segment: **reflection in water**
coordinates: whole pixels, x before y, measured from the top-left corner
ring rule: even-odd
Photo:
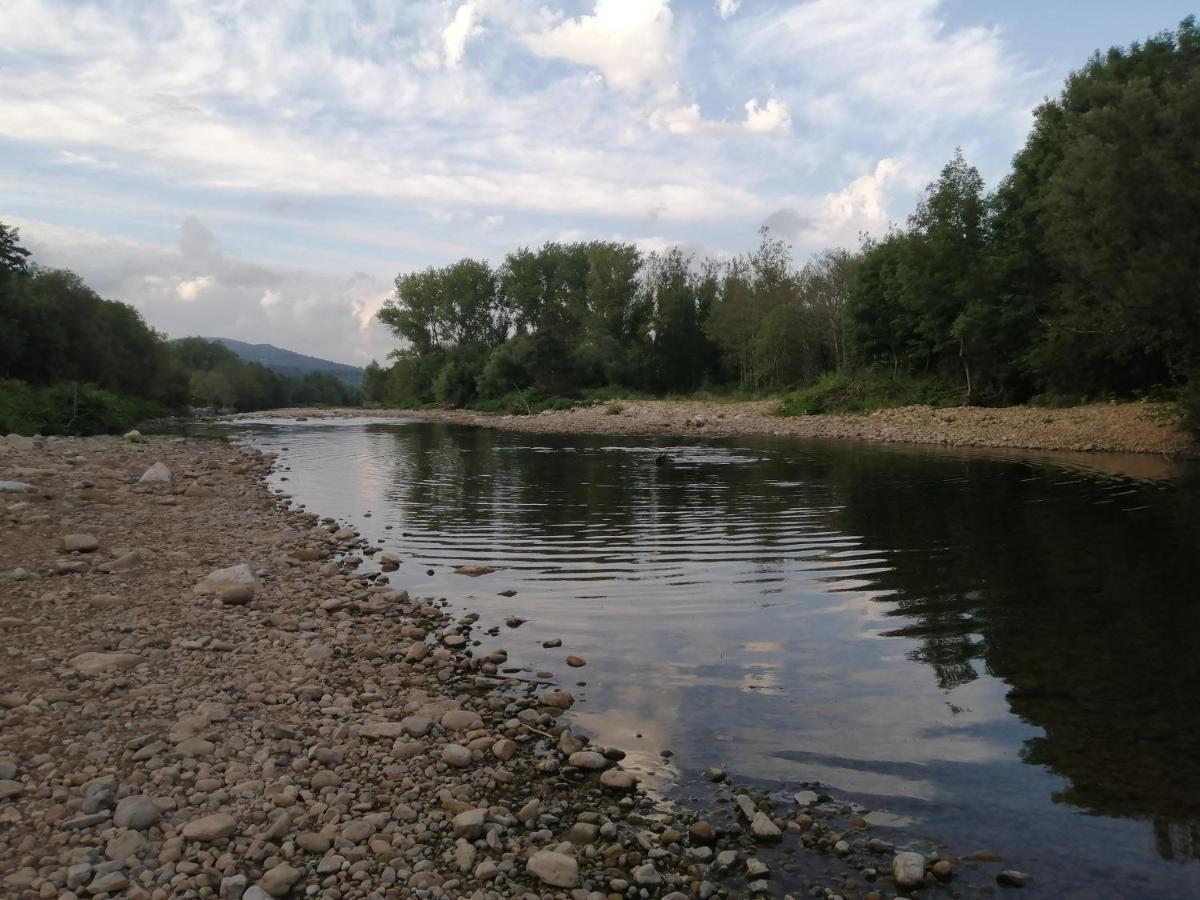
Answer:
[[[951,851],[999,848],[1059,892],[1180,895],[1194,886],[1200,869],[1163,862],[1195,859],[1200,851],[1200,708],[1199,601],[1200,503],[1196,470],[1184,467],[1157,481],[1080,468],[1100,462],[849,444],[731,441],[672,446],[665,440],[526,435],[425,423],[330,428],[311,424],[253,431],[252,440],[268,449],[287,447],[288,489],[311,508],[355,522],[370,536],[411,557],[392,581],[500,615],[514,611],[531,621],[500,636],[514,659],[535,668],[561,668],[560,652],[586,656],[589,668],[559,675],[567,684],[586,676],[575,718],[604,742],[619,745],[649,768],[668,747],[681,773],[717,764],[770,788],[816,780],[873,807],[911,817],[925,834],[956,842]],[[465,561],[506,567],[476,582],[449,573]],[[562,637],[563,651],[542,650],[546,637]],[[653,465],[665,448],[675,464]]]

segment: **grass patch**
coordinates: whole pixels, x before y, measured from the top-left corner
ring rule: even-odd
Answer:
[[[879,409],[911,405],[942,407],[961,405],[963,393],[962,384],[941,379],[920,379],[904,376],[895,378],[869,373],[826,373],[813,384],[789,393],[781,397],[780,416],[798,416],[837,413],[861,413]]]

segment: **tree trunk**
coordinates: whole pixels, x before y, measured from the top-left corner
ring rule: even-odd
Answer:
[[[971,371],[969,363],[965,353],[965,340],[960,336],[959,356],[964,368],[966,383],[966,405],[972,405],[973,399],[973,391]]]

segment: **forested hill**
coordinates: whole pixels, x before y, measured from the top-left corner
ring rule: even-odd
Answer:
[[[269,344],[253,344],[233,339],[220,337],[208,337],[207,340],[220,344],[233,351],[243,362],[259,364],[281,375],[292,377],[301,377],[313,372],[318,372],[331,374],[350,384],[359,384],[364,376],[361,368],[298,353]]]

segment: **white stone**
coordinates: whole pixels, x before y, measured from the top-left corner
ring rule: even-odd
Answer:
[[[605,768],[606,764],[606,760],[604,756],[598,752],[585,750],[572,753],[568,759],[568,764],[574,767],[587,770],[597,770]]]
[[[893,861],[893,880],[898,888],[910,889],[923,883],[925,870],[925,859],[921,854],[906,851],[897,853]]]
[[[572,888],[579,884],[579,870],[578,863],[573,857],[555,851],[543,850],[535,853],[529,858],[526,868],[529,872],[537,877],[544,883],[555,887]]]
[[[193,592],[197,594],[205,594],[218,595],[234,589],[246,589],[254,593],[258,592],[261,584],[248,564],[243,563],[226,568],[213,571],[193,587]]]
[[[138,480],[138,484],[155,484],[170,483],[172,479],[172,474],[168,467],[160,461],[158,461],[148,468]]]

